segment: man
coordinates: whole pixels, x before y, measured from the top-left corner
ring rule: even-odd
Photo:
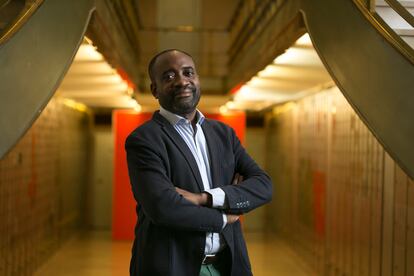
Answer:
[[[130,268],[130,275],[148,276],[161,275],[187,276],[206,275],[237,276],[252,275],[246,248],[238,216],[270,201],[272,194],[272,185],[269,178],[246,153],[232,129],[222,123],[206,119],[196,108],[201,95],[198,75],[192,57],[187,53],[177,50],[166,50],[155,56],[149,64],[149,73],[151,80],[151,92],[160,103],[160,111],[154,113],[152,120],[133,131],[126,140],[127,162],[133,193],[137,203],[138,222],[136,228]]]

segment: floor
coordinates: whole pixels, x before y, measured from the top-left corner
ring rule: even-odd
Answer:
[[[78,236],[72,239],[62,246],[62,248],[37,271],[36,276],[60,275],[64,276],[69,275],[86,276],[97,275],[101,276],[110,275],[128,275],[128,270],[131,246],[130,242],[119,241],[115,242],[111,241],[110,232],[90,232]],[[302,276],[315,275],[309,267],[292,250],[288,245],[281,240],[274,237],[270,238],[260,234],[254,234],[250,233],[245,235],[253,270],[254,276],[280,276],[287,275]]]

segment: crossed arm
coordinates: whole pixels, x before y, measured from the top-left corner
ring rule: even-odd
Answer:
[[[241,173],[246,178],[242,180],[239,176],[234,178],[232,185],[221,186],[226,198],[226,205],[219,210],[211,207],[211,200],[208,193],[195,194],[175,187],[168,176],[165,158],[162,158],[160,153],[154,150],[153,142],[134,136],[129,137],[126,142],[127,159],[129,173],[134,196],[139,203],[143,212],[153,223],[176,228],[207,232],[220,232],[223,228],[223,213],[226,213],[227,225],[236,222],[240,214],[247,212],[269,201],[272,195],[272,187],[270,179],[247,154],[233,132],[229,134],[231,138],[235,164],[234,171]]]
[[[176,187],[176,191],[186,199],[196,205],[201,206],[205,206],[211,208],[212,208],[212,195],[206,192],[198,193],[193,193],[183,189]],[[231,224],[235,222],[239,219],[239,215],[230,214],[226,214],[227,222],[227,224]],[[237,173],[236,173],[232,182],[233,185],[237,185],[241,182],[243,181],[243,176]]]
[[[134,196],[136,200],[141,205],[141,210],[149,220],[156,224],[186,230],[208,232],[220,232],[223,227],[223,215],[221,211],[216,209],[196,204],[186,199],[177,192],[174,185],[168,176],[163,160],[150,144],[143,140],[135,137],[129,137],[126,142],[127,160],[130,179]]]

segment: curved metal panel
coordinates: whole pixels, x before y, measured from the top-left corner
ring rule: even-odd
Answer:
[[[414,89],[414,66],[409,60],[387,41],[384,37],[364,16],[352,1],[344,0],[333,1],[329,0],[314,1],[310,0],[301,0],[301,6],[305,15],[305,21],[316,50],[336,83],[355,110],[388,152],[410,176],[414,179]]]
[[[0,46],[0,93],[1,97],[0,106],[1,113],[0,120],[1,137],[0,142],[0,157],[3,157],[25,132],[40,113],[54,93],[57,87],[68,69],[81,42],[94,6],[94,0],[73,1],[69,0],[45,0],[42,4],[20,29],[5,43]]]

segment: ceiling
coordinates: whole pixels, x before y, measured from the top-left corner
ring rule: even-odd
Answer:
[[[238,109],[254,111],[259,111],[280,103],[295,100],[334,85],[333,81],[325,68],[313,46],[309,35],[306,34],[301,37],[289,48],[282,54],[277,57],[269,64],[242,86],[235,94],[232,101],[225,106],[230,109]]]
[[[139,108],[136,101],[130,97],[133,95],[133,90],[114,68],[112,68],[100,53],[96,49],[93,45],[85,39],[78,51],[71,66],[61,84],[57,92],[60,96],[77,101],[95,109],[131,108]]]
[[[149,83],[146,70],[149,59],[159,51],[169,48],[177,48],[188,52],[194,57],[200,77],[203,95],[199,108],[209,112],[226,112],[233,109],[256,111],[260,111],[276,104],[296,99],[328,85],[332,85],[332,81],[313,47],[308,35],[303,36],[281,55],[277,57],[239,89],[230,93],[225,87],[228,70],[228,51],[231,25],[243,1],[233,0],[178,0],[174,1],[162,0],[114,1],[102,0],[97,2],[97,10],[89,26],[86,39],[79,49],[74,61],[58,91],[61,96],[83,103],[96,110],[110,110],[114,108],[133,108],[137,110],[150,111],[157,109],[158,105],[149,92]]]

